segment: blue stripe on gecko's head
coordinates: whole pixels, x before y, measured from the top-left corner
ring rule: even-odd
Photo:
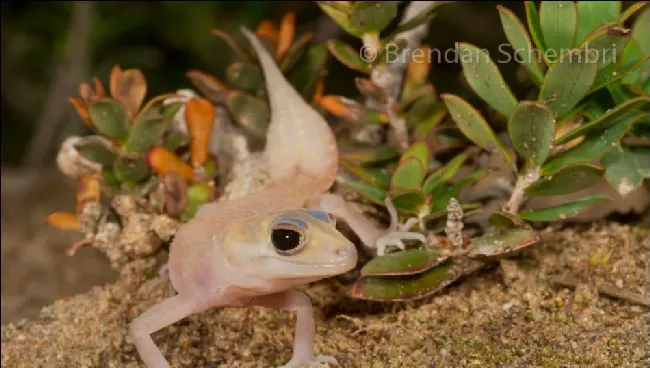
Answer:
[[[328,213],[323,211],[317,210],[307,210],[307,214],[308,213],[312,216],[326,223],[332,223],[331,219]]]
[[[299,229],[304,230],[306,230],[308,226],[306,222],[296,217],[288,216],[280,216],[276,218],[275,218],[270,227],[274,227],[282,225],[292,225]]]

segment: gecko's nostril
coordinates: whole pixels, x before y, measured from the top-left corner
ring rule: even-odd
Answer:
[[[346,249],[342,247],[340,247],[335,250],[335,255],[341,257],[345,256],[347,253]]]

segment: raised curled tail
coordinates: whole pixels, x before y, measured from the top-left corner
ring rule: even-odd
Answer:
[[[252,45],[262,66],[269,98],[271,113],[271,119],[267,135],[266,150],[271,178],[277,180],[301,174],[317,178],[323,187],[329,188],[334,182],[338,167],[338,150],[333,132],[323,117],[305,101],[302,97],[286,79],[272,58],[256,36],[242,25],[241,30]]]

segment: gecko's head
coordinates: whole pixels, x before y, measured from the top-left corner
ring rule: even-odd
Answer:
[[[355,267],[358,257],[356,247],[335,228],[335,223],[326,212],[302,209],[289,209],[280,211],[267,215],[260,221],[256,221],[255,229],[248,228],[248,241],[243,242],[247,245],[228,249],[230,263],[236,263],[259,275],[264,275],[265,278],[298,282],[316,280],[333,276],[344,273]]]

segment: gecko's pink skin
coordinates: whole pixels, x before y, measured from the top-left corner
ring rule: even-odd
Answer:
[[[210,203],[201,207],[195,217],[181,227],[171,245],[169,260],[169,277],[178,294],[152,307],[132,322],[129,333],[142,359],[149,368],[168,368],[169,364],[151,338],[151,334],[192,314],[219,306],[263,306],[296,311],[297,318],[292,359],[284,367],[322,366],[326,363],[336,363],[335,358],[314,355],[313,338],[316,328],[309,296],[292,289],[297,286],[350,271],[357,263],[356,247],[337,230],[324,212],[308,210],[303,207],[315,207],[343,218],[368,246],[391,244],[392,227],[387,233],[378,229],[360,214],[355,212],[339,197],[327,193],[336,179],[338,164],[338,151],[333,133],[322,116],[304,101],[286,80],[273,60],[255,36],[246,29],[241,29],[256,51],[264,72],[271,108],[271,119],[268,131],[265,154],[268,161],[271,180],[265,187],[240,199]],[[293,253],[280,250],[271,234],[287,226],[302,234],[300,250]],[[398,233],[407,238],[413,238],[413,234]]]

